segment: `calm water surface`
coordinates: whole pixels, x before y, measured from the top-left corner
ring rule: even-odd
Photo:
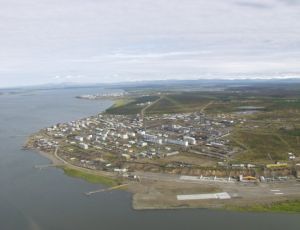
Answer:
[[[99,89],[75,89],[71,90],[63,90],[41,91],[28,94],[0,96],[0,230],[25,230],[29,229],[36,230],[96,230],[124,229],[137,230],[170,229],[175,230],[190,229],[216,230],[223,229],[238,229],[249,230],[258,229],[287,230],[300,229],[300,215],[240,213],[219,211],[203,210],[153,211],[132,211],[131,206],[131,195],[123,191],[115,191],[99,194],[89,197],[84,196],[83,193],[92,190],[98,189],[102,185],[93,185],[78,179],[67,177],[60,169],[52,168],[41,170],[34,169],[34,165],[50,163],[47,159],[33,152],[21,150],[23,144],[29,134],[56,123],[68,121],[96,114],[111,105],[111,101],[90,101],[74,99],[74,96],[86,93],[100,92]]]

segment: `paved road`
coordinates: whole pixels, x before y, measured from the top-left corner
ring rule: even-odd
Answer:
[[[144,115],[146,110],[155,104],[163,98],[161,97],[160,97],[152,103],[148,105],[141,110],[141,118],[144,122]]]

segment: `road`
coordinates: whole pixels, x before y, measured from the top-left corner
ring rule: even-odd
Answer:
[[[182,175],[167,174],[163,173],[139,172],[134,172],[134,174],[138,176],[144,183],[148,180],[151,181],[167,182],[176,184],[180,185],[188,184],[192,184],[207,185],[216,186],[222,189],[222,191],[227,192],[233,196],[237,196],[246,200],[251,201],[258,201],[277,200],[283,198],[300,198],[300,183],[294,179],[282,182],[251,183],[233,182],[228,182],[227,184],[225,180],[221,182],[217,180],[216,181],[208,180],[191,180],[181,179]],[[54,152],[54,157],[69,167],[97,175],[103,175],[113,177],[116,175],[114,173],[92,170],[73,165],[61,158],[58,154],[58,148]]]
[[[146,110],[155,104],[163,98],[161,97],[159,97],[159,98],[150,104],[145,107],[141,110],[141,118],[143,122],[144,125],[144,115]]]
[[[209,106],[213,104],[213,101],[210,101],[210,102],[203,106],[200,111],[201,113],[205,112],[205,109]]]

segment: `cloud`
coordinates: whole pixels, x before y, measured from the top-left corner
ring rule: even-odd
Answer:
[[[63,76],[59,75],[57,75],[53,77],[54,80],[62,82],[61,81],[65,82],[63,81],[77,81],[81,79],[84,79],[85,76],[81,75],[67,75]]]
[[[29,82],[66,81],[114,81],[121,80],[162,78],[212,76],[216,74],[223,75],[239,73],[246,75],[300,73],[300,23],[299,5],[296,0],[184,0],[100,0],[27,0],[26,3],[18,0],[0,0],[0,85],[9,85]]]
[[[270,9],[274,7],[273,5],[265,4],[267,3],[262,3],[262,1],[256,1],[250,0],[252,1],[246,0],[242,0],[244,1],[238,1],[236,4],[240,6],[253,8],[256,9]]]

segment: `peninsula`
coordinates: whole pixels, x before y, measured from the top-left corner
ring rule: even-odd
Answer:
[[[296,212],[300,210],[300,193],[299,189],[300,163],[299,141],[300,135],[300,87],[280,85],[275,87],[265,86],[238,86],[233,88],[228,86],[221,90],[188,90],[175,91],[158,88],[143,89],[135,88],[125,89],[126,93],[117,96],[115,104],[103,113],[90,117],[55,125],[44,129],[31,136],[26,144],[26,148],[38,150],[50,158],[55,165],[63,167],[67,174],[77,176],[92,182],[100,182],[117,189],[120,185],[133,193],[133,209],[195,208],[199,207],[262,211],[275,210]]]

